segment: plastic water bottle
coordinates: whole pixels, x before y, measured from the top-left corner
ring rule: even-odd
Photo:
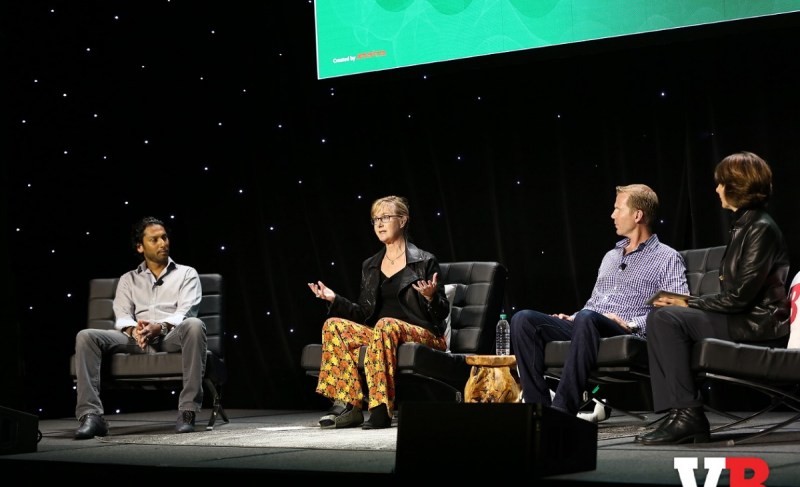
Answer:
[[[502,313],[496,327],[496,355],[510,355],[510,326],[507,320],[507,315]]]

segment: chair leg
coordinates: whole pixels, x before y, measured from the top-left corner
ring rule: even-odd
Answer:
[[[666,419],[666,418],[670,415],[665,413],[658,418],[648,423],[647,426],[648,428],[653,426],[657,424]]]
[[[229,423],[230,421],[224,409],[221,404],[218,404],[218,412],[219,414],[222,418],[224,423]]]
[[[713,412],[727,417],[732,420],[732,421],[721,426],[711,429],[712,434],[713,433],[730,429],[740,424],[747,422],[756,417],[773,410],[782,405],[790,406],[784,402],[784,400],[771,394],[766,394],[770,396],[771,400],[769,405],[745,417],[740,417],[714,409],[708,406],[704,406]]]
[[[205,387],[210,393],[212,398],[212,409],[210,418],[206,428],[207,431],[212,431],[218,415],[220,415],[225,423],[229,423],[230,421],[221,404],[221,396],[218,389],[210,379],[206,378],[204,381]]]
[[[773,385],[707,372],[703,372],[702,377],[743,385],[763,394],[770,398],[770,404],[758,411],[743,418],[728,414],[724,415],[735,419],[734,421],[711,430],[712,433],[729,429],[735,426],[751,420],[756,417],[773,410],[780,406],[785,406],[800,413],[800,396],[798,392],[800,386],[795,385],[790,391]],[[770,426],[755,433],[749,434],[737,440],[731,439],[727,441],[727,445],[731,446],[761,437],[773,432],[787,425],[800,420],[800,415],[796,414],[787,420]]]
[[[741,422],[747,419],[724,411],[719,410],[708,405],[704,405],[704,407],[707,411],[726,417],[736,423],[731,423],[733,424]]]
[[[746,436],[738,440],[734,440],[732,439],[727,441],[727,446],[733,446],[737,444],[740,444],[746,441],[755,439],[764,436],[777,430],[800,419],[800,414],[798,414],[780,423],[771,426],[760,431]]]

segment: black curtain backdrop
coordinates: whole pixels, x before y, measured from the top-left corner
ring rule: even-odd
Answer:
[[[800,175],[798,144],[800,121],[798,14],[443,63],[321,81],[316,79],[313,4],[304,2],[12,2],[4,5],[2,37],[5,56],[3,175],[5,245],[12,289],[2,329],[16,338],[4,371],[14,388],[0,388],[0,403],[52,418],[72,415],[75,399],[68,365],[76,334],[86,323],[88,280],[121,275],[139,262],[128,241],[131,223],[150,214],[169,222],[174,260],[226,276],[227,358],[230,375],[222,403],[228,408],[318,408],[313,382],[299,367],[302,346],[319,340],[326,309],[307,289],[306,282],[321,280],[343,296],[357,297],[361,261],[382,248],[368,223],[370,203],[381,195],[400,194],[411,199],[411,239],[443,261],[498,260],[509,269],[505,311],[534,308],[549,312],[574,312],[588,299],[602,255],[618,240],[610,217],[617,184],[646,183],[660,195],[661,214],[655,228],[661,240],[679,250],[725,244],[729,220],[714,191],[713,168],[727,153],[754,150],[773,165],[775,195],[770,207],[792,249],[792,277],[800,268],[800,225],[795,217],[794,183]],[[142,392],[106,396],[106,411],[175,406],[174,397]]]

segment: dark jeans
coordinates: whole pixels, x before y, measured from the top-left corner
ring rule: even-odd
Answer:
[[[544,348],[547,343],[553,341],[571,341],[570,350],[551,406],[575,415],[581,406],[583,393],[586,389],[589,373],[596,364],[600,338],[621,335],[628,333],[614,321],[596,312],[583,309],[576,314],[573,321],[565,320],[533,310],[522,310],[513,315],[510,323],[512,351],[516,357],[525,402],[551,405],[550,392],[544,377]]]

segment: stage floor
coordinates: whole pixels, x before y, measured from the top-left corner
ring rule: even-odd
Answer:
[[[154,469],[160,474],[173,473],[198,479],[259,478],[372,478],[391,483],[401,479],[394,473],[398,426],[381,430],[344,429],[324,430],[316,425],[322,411],[258,410],[226,410],[230,423],[223,423],[220,418],[212,431],[205,431],[209,411],[199,413],[196,433],[174,434],[175,411],[106,415],[112,429],[107,437],[79,441],[72,438],[78,422],[72,418],[38,421],[38,433],[42,434],[34,452],[0,454],[0,469],[4,474],[21,473],[29,480],[51,478],[58,475],[78,475],[73,478],[124,479],[129,473],[136,483],[153,479]],[[763,460],[769,468],[766,486],[800,486],[800,424],[795,423],[775,433],[740,444],[731,445],[727,441],[790,418],[789,412],[773,412],[733,430],[714,434],[711,442],[703,444],[656,447],[635,445],[633,437],[659,416],[651,414],[642,420],[614,411],[611,417],[598,425],[597,469],[539,478],[536,485],[681,485],[679,474],[673,467],[675,457],[697,458],[699,467],[695,472],[696,485],[704,485],[707,473],[703,466],[705,458],[755,457]],[[474,456],[457,461],[431,458],[430,464],[419,466],[420,475],[476,481],[487,473],[496,475],[498,467],[511,475],[515,465],[494,466],[481,464],[481,449],[492,448],[491,441],[484,440],[474,443]],[[717,485],[730,485],[729,470],[723,470]],[[722,424],[725,418],[709,413],[712,426]],[[435,437],[419,439],[435,443]]]

